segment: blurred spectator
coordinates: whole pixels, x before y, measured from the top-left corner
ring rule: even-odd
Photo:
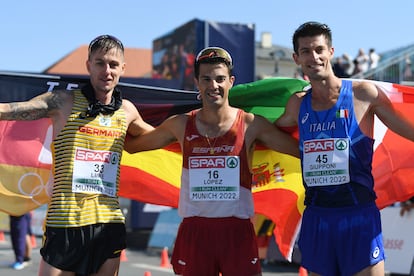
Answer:
[[[352,75],[354,71],[355,66],[353,61],[349,54],[345,53],[342,56],[344,70],[346,75],[351,76],[353,76]]]
[[[411,60],[408,56],[405,60],[405,64],[403,76],[403,80],[408,81],[412,81],[414,80],[413,75],[412,65]]]
[[[297,68],[297,69],[294,73],[294,78],[301,79],[308,81],[309,81],[309,80],[308,76],[304,75],[301,69],[302,68]]]
[[[20,216],[9,216],[10,220],[10,233],[12,245],[15,257],[15,261],[12,265],[12,268],[16,270],[20,270],[27,266],[31,259],[31,223],[31,214],[30,212]]]
[[[351,75],[346,74],[344,61],[343,61],[342,57],[336,57],[333,63],[333,70],[336,76],[337,76],[340,78],[347,78]]]
[[[374,48],[371,48],[369,51],[369,69],[373,69],[377,67],[378,64],[380,59],[380,55],[377,54]]]
[[[353,62],[353,70],[352,75],[356,75],[360,73],[362,73],[361,69],[359,65],[359,63],[357,58],[354,58],[352,62]]]
[[[362,48],[360,48],[358,54],[355,58],[356,63],[354,64],[358,67],[357,68],[356,72],[359,73],[363,72],[362,73],[366,72],[369,68],[369,57]]]
[[[405,213],[410,211],[414,206],[414,197],[413,197],[408,200],[404,202],[401,202],[400,216],[403,216]]]

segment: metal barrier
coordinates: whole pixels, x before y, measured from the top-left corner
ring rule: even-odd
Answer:
[[[352,76],[350,78],[359,79],[368,79],[402,84],[405,83],[405,85],[414,85],[414,69],[413,65],[414,57],[414,44],[409,46],[390,51],[381,56],[381,59],[377,67],[364,72],[359,73]]]

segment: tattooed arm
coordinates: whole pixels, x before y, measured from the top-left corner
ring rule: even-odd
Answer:
[[[35,120],[48,117],[51,118],[58,116],[66,112],[65,111],[71,108],[73,96],[72,92],[63,90],[59,91],[47,92],[24,102],[0,103],[0,120]]]

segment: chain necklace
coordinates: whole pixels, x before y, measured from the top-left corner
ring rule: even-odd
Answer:
[[[197,115],[196,120],[198,120],[199,121],[204,130],[205,134],[203,135],[205,138],[208,144],[209,148],[209,154],[212,155],[214,154],[214,151],[217,140],[218,140],[221,129],[219,128],[217,132],[212,134],[213,135],[209,137],[208,131],[212,129],[211,128],[208,124],[204,123]]]
[[[212,156],[214,153],[214,148],[218,137],[214,137],[213,144],[211,144],[210,140],[207,133],[206,132],[205,137],[208,143],[210,149],[209,151]]]

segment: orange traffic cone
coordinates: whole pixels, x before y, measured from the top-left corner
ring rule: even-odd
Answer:
[[[128,261],[126,254],[125,249],[121,251],[120,260],[121,262],[125,262]]]
[[[2,231],[0,231],[0,242],[4,242],[5,240],[4,232]]]
[[[151,276],[151,272],[147,271],[145,271],[144,276]]]
[[[308,272],[307,271],[304,267],[300,266],[299,271],[299,276],[308,276]]]
[[[32,234],[30,238],[32,248],[36,248],[37,247],[37,243],[35,235]]]
[[[167,268],[171,267],[171,266],[168,255],[168,248],[166,247],[165,246],[161,253],[161,262],[160,266],[163,267]]]

